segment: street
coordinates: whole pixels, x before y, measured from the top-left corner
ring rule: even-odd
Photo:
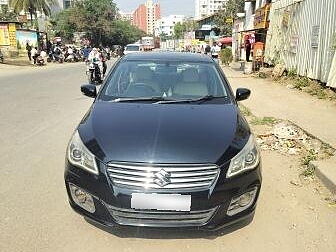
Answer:
[[[298,158],[294,156],[285,156],[273,151],[263,151],[263,186],[255,217],[250,225],[232,232],[224,232],[214,235],[185,232],[161,232],[154,230],[133,229],[121,232],[115,231],[107,232],[89,223],[71,209],[68,203],[63,178],[65,152],[68,141],[74,129],[93,101],[80,93],[80,85],[86,82],[85,65],[81,63],[47,66],[43,71],[39,68],[30,68],[20,71],[0,70],[0,133],[0,157],[2,161],[0,191],[1,198],[0,211],[0,251],[155,251],[250,251],[336,251],[335,235],[336,231],[335,219],[336,215],[335,207],[329,206],[324,199],[328,192],[315,180],[300,186],[292,185],[290,181],[297,178],[300,172]]]

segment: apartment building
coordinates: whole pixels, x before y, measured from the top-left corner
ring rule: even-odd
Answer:
[[[198,19],[204,18],[204,17],[212,15],[222,8],[222,6],[229,0],[195,0],[195,18]]]
[[[156,21],[155,30],[154,34],[156,35],[154,36],[158,36],[161,34],[165,34],[168,36],[172,36],[174,33],[174,27],[177,23],[181,22],[180,23],[184,22],[185,18],[185,16],[183,15],[170,15],[166,17],[163,17],[160,19]]]
[[[147,0],[146,4],[142,4],[134,11],[133,16],[133,25],[137,26],[137,27],[145,32],[150,35],[154,35],[155,25],[156,21],[161,18],[161,12],[159,3],[154,3],[153,0]]]

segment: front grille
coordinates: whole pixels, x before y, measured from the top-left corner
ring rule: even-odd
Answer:
[[[142,226],[151,226],[170,227],[193,226],[201,226],[207,224],[217,209],[217,207],[208,210],[196,211],[185,212],[167,211],[141,210],[127,209],[117,208],[106,204],[106,206],[111,215],[116,222],[121,225]]]
[[[213,164],[194,164],[190,165],[172,164],[154,164],[132,163],[117,163],[113,162],[108,164],[107,172],[113,183],[118,186],[151,189],[197,189],[197,190],[210,188],[213,183],[215,182],[218,177],[220,170],[218,166]]]

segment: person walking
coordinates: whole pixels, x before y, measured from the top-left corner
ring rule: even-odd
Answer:
[[[26,48],[29,61],[33,60],[32,59],[31,55],[32,47],[32,45],[31,47],[27,41],[26,46]]]
[[[247,39],[245,42],[246,59],[247,62],[249,62],[251,51],[251,44],[249,40]]]
[[[31,50],[31,57],[33,60],[33,64],[35,65],[36,64],[36,60],[38,53],[37,47],[33,47]]]

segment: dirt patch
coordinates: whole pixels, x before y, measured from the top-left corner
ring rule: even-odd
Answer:
[[[290,183],[293,186],[301,187],[305,185],[310,185],[314,191],[318,191],[321,195],[321,198],[326,201],[330,205],[336,205],[336,198],[329,193],[321,184],[315,176],[315,172],[309,165],[309,161],[326,159],[336,154],[336,150],[329,145],[318,139],[291,122],[271,117],[262,117],[262,118],[254,116],[248,108],[240,104],[239,106],[242,112],[250,124],[260,148],[263,151],[277,152],[286,157],[290,157],[296,160],[294,165],[299,173],[299,177],[293,177]]]

